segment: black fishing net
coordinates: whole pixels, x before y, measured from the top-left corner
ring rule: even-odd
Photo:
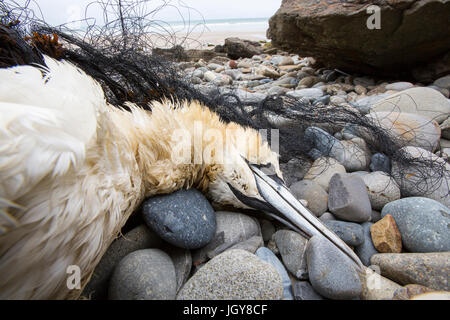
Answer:
[[[284,95],[270,96],[259,102],[245,101],[235,88],[224,89],[217,86],[199,87],[192,84],[190,76],[180,72],[176,65],[165,56],[152,52],[158,42],[174,47],[171,58],[177,60],[184,54],[180,45],[189,38],[189,32],[181,37],[162,21],[155,21],[154,13],[162,7],[147,10],[146,5],[152,1],[136,0],[98,0],[90,4],[100,6],[104,13],[102,24],[88,17],[82,20],[87,26],[82,30],[74,30],[65,25],[55,27],[49,25],[29,8],[29,2],[21,6],[14,1],[0,2],[0,66],[5,67],[20,64],[43,63],[40,53],[73,62],[101,84],[110,103],[119,107],[129,101],[147,109],[149,102],[167,97],[182,100],[198,100],[219,115],[226,122],[231,121],[258,129],[267,129],[269,142],[271,137],[271,129],[279,129],[281,163],[295,158],[301,164],[308,165],[319,156],[328,156],[332,151],[332,142],[328,149],[318,146],[317,137],[305,134],[305,129],[311,126],[320,127],[333,134],[346,127],[352,130],[354,134],[363,137],[371,152],[385,154],[395,169],[391,173],[406,195],[424,195],[440,188],[448,190],[449,172],[445,161],[427,156],[413,157],[402,149],[402,141],[387,128],[383,128],[374,120],[361,114],[358,110],[344,106],[326,105],[320,102],[314,103],[305,99],[297,99]],[[182,2],[176,2],[175,7],[189,8]],[[163,6],[174,5],[171,1],[163,1]]]

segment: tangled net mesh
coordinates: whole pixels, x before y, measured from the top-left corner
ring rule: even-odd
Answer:
[[[44,64],[42,54],[72,62],[98,81],[102,86],[109,103],[116,106],[123,106],[125,102],[132,102],[148,110],[150,101],[168,98],[178,100],[198,100],[217,114],[226,122],[234,122],[257,129],[267,129],[269,141],[271,129],[279,130],[280,151],[281,163],[294,158],[306,165],[316,158],[311,153],[318,142],[304,131],[312,125],[336,131],[347,126],[355,129],[364,139],[371,152],[381,153],[387,156],[396,170],[390,173],[400,187],[404,195],[426,195],[439,188],[447,188],[450,175],[447,163],[441,158],[426,156],[413,157],[403,149],[404,142],[388,128],[382,127],[373,119],[364,116],[356,109],[319,103],[314,104],[304,99],[297,99],[284,95],[269,96],[260,102],[244,102],[237,93],[237,88],[223,89],[213,85],[206,90],[201,90],[190,81],[190,76],[180,72],[172,61],[152,51],[159,46],[173,47],[173,59],[177,59],[183,52],[180,47],[187,41],[197,41],[192,35],[194,31],[204,32],[208,29],[201,23],[191,23],[191,13],[196,11],[180,1],[160,1],[160,5],[149,8],[150,1],[140,0],[99,0],[91,2],[86,9],[84,18],[76,22],[85,28],[74,28],[73,23],[57,26],[48,25],[39,10],[31,9],[30,0],[21,5],[14,1],[0,2],[0,67],[34,63]],[[182,20],[185,16],[181,10],[188,12],[183,33],[175,30],[167,23],[156,18],[158,12],[167,6],[179,11]],[[103,14],[99,24],[96,18],[89,17],[89,8],[97,6]],[[329,156],[331,148],[321,151],[321,156]]]

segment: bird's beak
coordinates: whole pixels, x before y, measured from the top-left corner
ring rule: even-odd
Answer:
[[[346,255],[362,270],[363,264],[355,253],[333,232],[329,229],[295,198],[280,179],[273,179],[264,173],[256,165],[248,164],[254,174],[259,193],[266,202],[263,206],[264,211],[271,216],[289,227],[305,236],[309,239],[313,236],[319,235],[324,237]]]

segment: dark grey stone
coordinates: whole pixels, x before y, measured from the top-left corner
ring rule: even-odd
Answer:
[[[143,205],[143,214],[144,220],[148,226],[158,234],[161,238],[175,246],[188,249],[200,248],[210,242],[214,236],[216,229],[216,220],[214,210],[202,193],[195,189],[180,190],[169,195],[156,196],[145,201]]]
[[[292,284],[289,276],[285,268],[278,258],[275,255],[272,251],[265,247],[261,247],[256,251],[256,255],[262,260],[268,263],[274,267],[278,272],[281,277],[283,285],[283,300],[292,300],[294,299],[292,291]]]
[[[396,223],[402,238],[403,247],[411,252],[439,252],[450,251],[450,209],[438,202],[429,198],[417,197],[410,197],[397,200],[387,204],[383,209],[381,213],[382,217],[388,214],[392,215]]]
[[[324,224],[341,238],[347,245],[352,246],[357,246],[361,245],[364,241],[363,228],[359,224],[355,223],[339,221],[325,221]]]
[[[371,265],[370,260],[373,255],[379,253],[374,246],[372,240],[370,230],[370,226],[374,224],[370,222],[366,222],[360,225],[363,227],[364,242],[360,245],[355,248],[355,252],[365,266],[369,266]]]
[[[140,225],[114,241],[107,250],[100,261],[97,265],[89,282],[83,290],[82,296],[87,297],[92,300],[107,299],[109,281],[116,265],[128,254],[141,249],[156,248],[160,247],[162,243],[161,239],[157,234],[152,231],[145,225]]]
[[[260,222],[262,235],[263,239],[265,242],[270,240],[275,232],[276,232],[276,230],[274,226],[270,221],[266,220],[261,220]]]
[[[362,291],[362,285],[358,273],[355,269],[353,261],[349,258],[328,240],[321,236],[314,236],[308,241],[307,250],[306,248],[309,275],[309,279],[314,289],[321,295],[327,298],[339,300],[342,299],[354,299],[359,297]]]
[[[369,222],[375,223],[380,220],[381,220],[381,212],[373,210],[372,209],[371,221]]]
[[[146,249],[132,252],[122,259],[115,269],[111,278],[108,295],[110,300],[174,300],[176,296],[176,275],[174,266],[170,257],[165,253],[158,249]]]
[[[274,235],[274,239],[276,244],[278,248],[284,264],[289,271],[298,279],[307,279],[308,275],[305,251],[306,251],[307,239],[306,239],[296,232],[288,230],[278,230]]]
[[[369,167],[371,171],[375,172],[378,171],[382,171],[388,173],[392,172],[391,171],[391,166],[390,159],[385,155],[381,153],[375,153],[371,158],[371,162]]]
[[[293,287],[294,295],[294,299],[297,300],[324,300],[324,298],[317,293],[313,288],[309,282],[305,281],[295,281]]]
[[[330,180],[328,196],[328,206],[330,211],[339,219],[354,222],[365,222],[371,220],[371,206],[366,187],[364,182],[359,176],[342,174],[336,173]]]

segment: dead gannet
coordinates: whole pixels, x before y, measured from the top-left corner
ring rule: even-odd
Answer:
[[[73,65],[46,58],[47,67],[21,66],[0,70],[0,299],[54,299],[77,298],[82,290],[69,290],[66,282],[68,266],[78,266],[81,271],[81,289],[85,286],[102,256],[132,213],[144,198],[185,188],[195,187],[203,191],[212,201],[237,207],[264,210],[296,230],[310,236],[320,234],[326,237],[361,267],[360,261],[352,251],[294,198],[282,183],[277,154],[264,142],[256,130],[242,127],[234,123],[224,124],[215,113],[197,103],[153,102],[150,112],[129,104],[130,112],[109,105],[99,84]],[[272,166],[273,176],[266,175],[261,167]],[[200,157],[195,150],[197,144],[200,149]],[[202,136],[197,134],[199,127],[203,132]]]

